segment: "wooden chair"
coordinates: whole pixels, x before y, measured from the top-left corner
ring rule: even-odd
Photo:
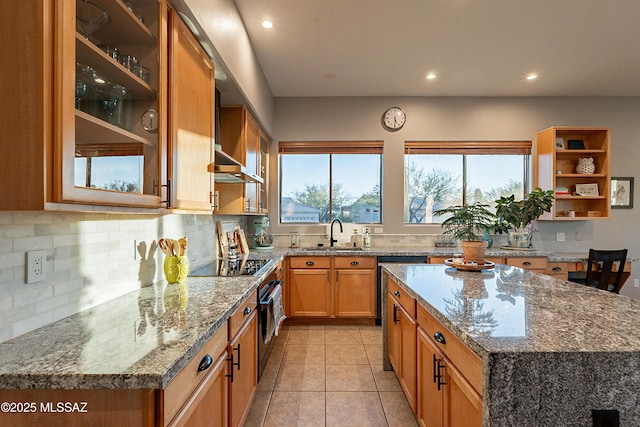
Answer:
[[[616,293],[618,293],[622,285],[623,272],[626,260],[628,249],[616,250],[600,250],[590,249],[586,271],[573,273],[568,280],[578,283]],[[618,263],[616,271],[614,268],[614,263]]]

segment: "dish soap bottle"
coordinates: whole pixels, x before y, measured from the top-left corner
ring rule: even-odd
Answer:
[[[371,241],[370,236],[368,230],[368,228],[366,228],[364,233],[363,240],[363,247],[366,248],[370,248],[371,246]]]
[[[362,239],[362,235],[359,235],[357,229],[354,228],[353,230],[353,234],[351,237],[351,242],[353,247],[362,247],[363,242]]]

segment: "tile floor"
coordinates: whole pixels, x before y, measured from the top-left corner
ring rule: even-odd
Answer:
[[[265,371],[258,386],[255,398],[244,425],[250,427],[325,426],[329,427],[346,426],[353,427],[384,426],[412,427],[417,425],[409,405],[393,372],[382,370],[382,332],[380,326],[308,325],[290,325],[284,324]]]

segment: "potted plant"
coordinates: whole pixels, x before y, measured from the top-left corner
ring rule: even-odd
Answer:
[[[500,234],[508,233],[508,247],[527,248],[532,247],[531,241],[533,233],[535,230],[535,222],[543,213],[551,211],[554,199],[554,194],[553,190],[547,190],[545,191],[540,188],[536,188],[521,200],[516,200],[514,195],[499,198],[496,202],[496,220],[492,230]]]
[[[482,240],[482,235],[485,230],[492,227],[495,222],[495,217],[493,213],[488,210],[488,205],[477,202],[473,204],[461,206],[452,206],[435,211],[433,215],[440,216],[450,215],[441,224],[444,230],[444,234],[449,234],[456,240],[461,241],[464,258],[466,260],[475,260],[479,262],[484,262],[485,258],[484,256],[487,245],[486,241]]]

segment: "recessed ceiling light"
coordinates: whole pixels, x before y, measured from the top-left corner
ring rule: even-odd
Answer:
[[[530,74],[526,76],[527,80],[534,80],[538,78],[538,74],[536,73],[530,73]]]
[[[268,20],[266,20],[262,22],[262,24],[263,28],[267,29],[271,29],[273,26],[273,22]]]
[[[434,73],[429,73],[426,75],[426,79],[428,80],[432,80],[436,79],[437,75]]]

